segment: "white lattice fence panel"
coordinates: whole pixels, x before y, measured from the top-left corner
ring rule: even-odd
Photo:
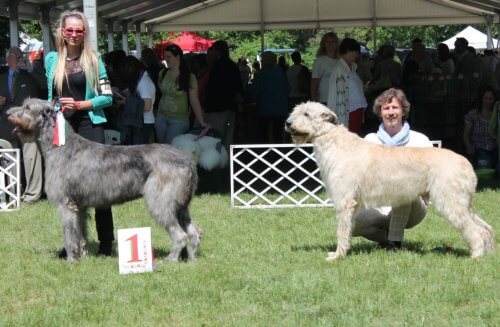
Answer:
[[[18,210],[20,205],[20,149],[0,149],[0,211],[7,211]]]
[[[231,166],[231,205],[235,207],[250,208],[302,207],[331,206],[324,188],[315,159],[312,152],[312,145],[274,144],[267,145],[232,145],[230,150]]]

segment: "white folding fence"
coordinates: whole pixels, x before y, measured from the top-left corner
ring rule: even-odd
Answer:
[[[311,144],[300,145],[288,144],[267,144],[263,145],[232,145],[230,149],[231,197],[231,207],[248,208],[305,207],[332,206],[324,189],[313,153]]]
[[[0,149],[0,211],[9,211],[18,210],[20,205],[20,149]]]
[[[292,144],[264,144],[262,145],[231,145],[230,150],[230,160],[231,206],[239,208],[268,208],[291,207],[319,207],[332,206],[324,187],[313,153],[313,144],[296,145]],[[441,147],[441,141],[431,141],[435,147]]]

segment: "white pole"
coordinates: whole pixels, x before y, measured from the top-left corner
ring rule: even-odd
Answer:
[[[136,22],[135,24],[136,36],[136,50],[137,52],[136,57],[140,59],[141,57],[142,46],[141,39],[141,24],[140,22]]]
[[[41,10],[41,22],[43,45],[44,55],[48,53],[53,49],[51,40],[52,38],[50,23],[50,6],[48,5],[42,5]]]
[[[10,46],[13,47],[19,47],[19,32],[18,25],[19,21],[18,16],[18,6],[19,2],[18,0],[14,0],[9,2],[9,20],[10,42]]]
[[[89,24],[89,28],[88,35],[89,39],[92,49],[97,52],[98,50],[97,26],[97,13],[96,0],[83,0],[83,5],[85,17],[87,18]]]
[[[122,48],[128,56],[129,53],[128,44],[128,22],[124,21],[123,21],[121,25],[122,25]]]
[[[110,52],[114,51],[114,40],[113,25],[113,21],[108,21],[107,24],[107,32],[108,48],[108,52]]]

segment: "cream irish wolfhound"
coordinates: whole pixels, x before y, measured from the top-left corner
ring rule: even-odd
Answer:
[[[393,148],[368,142],[347,130],[344,126],[338,126],[335,114],[322,104],[310,102],[297,106],[286,121],[285,130],[291,134],[294,143],[313,142],[316,159],[326,188],[335,207],[338,224],[338,238],[336,252],[329,252],[326,260],[331,261],[345,256],[348,251],[357,209],[387,206],[396,206],[409,203],[420,196],[428,196],[438,211],[458,229],[467,243],[472,258],[476,258],[494,250],[493,228],[472,211],[471,204],[472,196],[475,190],[477,179],[471,165],[465,158],[446,149],[401,147]]]

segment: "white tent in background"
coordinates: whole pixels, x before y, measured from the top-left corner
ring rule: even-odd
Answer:
[[[487,49],[487,35],[476,29],[471,26],[467,26],[466,28],[454,36],[447,40],[442,42],[446,44],[450,49],[455,49],[454,43],[456,39],[460,37],[465,38],[468,42],[468,44],[476,49]],[[499,44],[499,40],[492,38],[493,44],[493,48],[498,48]]]

